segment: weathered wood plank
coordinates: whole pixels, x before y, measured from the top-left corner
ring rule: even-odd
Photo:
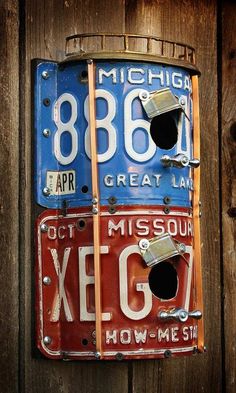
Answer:
[[[1,47],[0,66],[0,99],[1,105],[0,128],[0,172],[1,176],[0,197],[0,300],[0,325],[1,345],[0,368],[0,390],[6,392],[17,392],[18,388],[18,231],[19,227],[18,222],[18,200],[19,196],[18,181],[18,172],[19,168],[18,155],[18,140],[19,136],[18,119],[19,114],[18,95],[19,91],[18,46],[18,2],[14,0],[8,0],[0,4],[0,43]]]
[[[216,1],[151,1],[139,1],[126,1],[126,31],[134,33],[147,33],[190,44],[196,49],[197,57],[197,64],[202,73],[200,80],[200,108],[201,130],[201,188],[202,210],[202,245],[203,279],[205,311],[205,339],[208,350],[206,354],[188,358],[146,362],[135,362],[133,368],[133,390],[137,393],[154,391],[159,392],[221,392],[221,342],[220,277],[219,204],[218,147],[217,100],[216,29],[217,25],[216,12]]]
[[[31,351],[35,348],[32,339],[33,333],[31,328],[32,320],[33,301],[31,291],[33,254],[31,242],[33,229],[32,222],[38,214],[33,201],[31,206],[32,192],[32,185],[29,180],[32,166],[31,149],[31,124],[30,69],[30,63],[33,58],[43,58],[57,60],[62,60],[64,56],[65,40],[66,36],[77,33],[102,31],[111,32],[118,32],[123,31],[124,19],[123,1],[121,0],[111,2],[107,0],[103,1],[84,1],[80,0],[74,1],[70,0],[62,1],[44,1],[40,0],[34,1],[26,0],[25,5],[26,54],[25,65],[25,88],[22,92],[22,98],[25,103],[25,135],[24,148],[27,185],[24,190],[25,207],[22,213],[25,221],[24,238],[25,249],[22,255],[25,265],[25,271],[21,278],[25,288],[22,292],[22,301],[25,305],[25,343],[22,347],[23,354],[22,358],[21,387],[22,391],[39,392],[71,392],[80,391],[84,393],[113,393],[128,393],[128,363],[73,362],[51,361],[44,359],[36,359]]]
[[[221,174],[222,206],[223,256],[224,297],[224,321],[225,343],[225,374],[226,392],[233,393],[236,389],[236,347],[235,342],[236,320],[235,308],[236,300],[236,223],[235,219],[236,215],[236,108],[235,104],[236,100],[236,39],[235,35],[236,15],[236,6],[234,2],[230,1],[222,2],[222,106],[221,110],[222,126],[222,158],[221,162],[222,166]]]

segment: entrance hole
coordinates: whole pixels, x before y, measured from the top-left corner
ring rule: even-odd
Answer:
[[[161,299],[166,300],[172,299],[176,296],[178,285],[178,279],[177,272],[171,262],[165,261],[166,262],[161,262],[154,266],[150,272],[149,277],[149,285],[152,292],[155,296]]]
[[[154,142],[159,148],[168,150],[174,147],[174,146],[177,142],[178,136],[178,132],[175,119],[172,113],[168,112],[161,115],[154,117],[151,122],[150,130],[151,136]]]

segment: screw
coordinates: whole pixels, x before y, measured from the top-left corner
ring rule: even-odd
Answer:
[[[207,347],[205,345],[203,348],[204,352],[207,352]]]
[[[43,231],[44,233],[48,231],[48,226],[45,224],[41,224],[40,228],[42,233]]]
[[[198,351],[197,347],[194,347],[193,350],[193,354],[199,353],[198,352]]]
[[[166,358],[170,358],[172,356],[172,352],[170,350],[166,350],[164,353],[164,357]]]
[[[92,64],[93,62],[93,60],[92,59],[88,59],[87,62],[88,64]]]
[[[98,208],[94,207],[92,209],[92,213],[94,214],[98,214]]]
[[[108,210],[110,214],[112,214],[116,213],[116,209],[115,206],[110,206]]]
[[[150,244],[149,240],[147,239],[142,239],[139,241],[139,245],[142,250],[147,250],[149,248]]]
[[[141,100],[147,100],[149,96],[149,93],[145,91],[143,92],[141,92],[139,96]]]
[[[44,344],[46,345],[50,345],[52,341],[52,340],[50,336],[45,336],[43,340]]]
[[[165,214],[169,214],[170,212],[170,211],[169,207],[164,207],[164,209],[163,210]]]
[[[49,78],[49,74],[48,71],[44,70],[46,71],[41,72],[43,73],[41,74],[43,79],[47,80]]]
[[[180,253],[184,253],[186,251],[186,247],[184,243],[180,243],[178,246],[178,249]]]
[[[92,200],[92,204],[96,204],[94,205],[98,204],[98,200],[95,196]]]
[[[101,357],[101,353],[99,352],[95,352],[94,357],[95,355],[95,358],[99,360]]]
[[[117,358],[115,359],[119,361],[123,360],[124,357],[123,354],[118,352],[115,357]]]
[[[44,187],[43,192],[43,193],[45,196],[49,196],[50,194],[50,189],[48,187]]]
[[[45,128],[42,133],[43,133],[43,136],[47,138],[49,137],[50,133],[50,129],[46,128]]]
[[[185,105],[185,101],[182,97],[182,99],[180,99],[180,103],[183,107]]]
[[[179,314],[179,319],[182,323],[183,322],[187,321],[188,317],[188,313],[184,310],[181,310]]]
[[[45,98],[44,100],[43,98],[43,102],[44,106],[50,106],[51,101],[50,100],[49,98]]]
[[[113,196],[111,196],[111,198],[110,196],[108,200],[109,204],[114,205],[112,204],[116,204],[117,200],[117,198]]]
[[[170,204],[171,202],[171,198],[167,196],[166,195],[163,199],[164,204]]]
[[[43,279],[43,284],[47,286],[49,286],[51,283],[51,278],[49,276],[45,276]]]

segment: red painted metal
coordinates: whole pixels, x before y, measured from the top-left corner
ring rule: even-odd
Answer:
[[[165,232],[172,234],[173,238],[183,243],[191,250],[193,238],[191,210],[184,208],[171,208],[169,214],[165,214],[162,206],[150,207],[138,206],[134,207],[124,206],[116,206],[116,213],[110,214],[107,206],[101,209],[100,225],[101,231],[101,297],[103,317],[102,326],[102,339],[103,355],[105,359],[157,358],[172,355],[191,354],[197,349],[197,320],[190,318],[184,323],[173,321],[160,321],[158,315],[161,310],[170,310],[176,308],[188,308],[193,311],[196,305],[195,290],[196,286],[194,264],[189,253],[184,254],[189,264],[180,256],[172,258],[170,262],[178,273],[178,289],[175,297],[164,301],[150,293],[149,286],[149,274],[151,269],[147,267],[139,252],[138,244],[140,239],[145,238],[150,239]],[[37,341],[38,347],[47,357],[69,359],[94,359],[96,350],[95,335],[95,318],[94,271],[92,250],[93,244],[93,223],[92,214],[85,208],[69,209],[65,217],[60,210],[47,210],[40,215],[36,224],[37,253],[36,274]]]

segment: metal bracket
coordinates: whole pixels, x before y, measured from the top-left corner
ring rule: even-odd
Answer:
[[[191,160],[185,155],[181,153],[179,153],[172,157],[171,157],[168,155],[163,155],[160,160],[160,161],[164,167],[170,167],[183,168],[188,166],[192,168],[197,168],[200,164],[200,160],[196,159],[191,159]]]
[[[148,267],[152,267],[162,261],[180,254],[184,259],[188,266],[188,261],[183,255],[186,251],[186,247],[184,243],[181,243],[174,239],[172,237],[169,233],[165,233],[150,240],[146,239],[142,239],[139,241],[139,245],[142,256]]]
[[[151,119],[159,115],[176,110],[180,110],[184,112],[185,116],[189,119],[184,110],[184,107],[178,97],[175,96],[169,88],[159,90],[155,91],[149,93],[149,92],[144,91],[139,94],[140,99],[143,107],[149,119]]]
[[[179,308],[176,309],[168,311],[161,311],[158,316],[161,321],[165,321],[172,320],[178,321],[183,323],[187,321],[189,317],[192,318],[197,319],[197,320],[202,318],[202,314],[201,311],[198,310],[190,311],[189,312],[183,309]]]

